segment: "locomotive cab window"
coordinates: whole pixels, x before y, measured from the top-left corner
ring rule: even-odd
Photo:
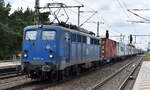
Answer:
[[[25,40],[36,40],[37,32],[38,31],[26,31],[25,38]]]
[[[43,31],[42,34],[42,40],[55,40],[56,32],[57,31]]]

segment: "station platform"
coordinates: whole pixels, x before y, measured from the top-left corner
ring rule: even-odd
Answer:
[[[150,90],[150,61],[143,61],[142,65],[136,80],[132,90]]]
[[[0,69],[12,68],[16,68],[14,67],[21,65],[20,61],[15,61],[13,62],[1,62],[0,65]]]

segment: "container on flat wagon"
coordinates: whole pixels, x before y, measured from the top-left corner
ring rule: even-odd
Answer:
[[[105,59],[117,56],[117,42],[113,40],[105,38],[101,38],[101,45],[102,45],[101,49],[101,53],[102,59]]]
[[[123,43],[117,42],[117,56],[125,56],[126,54],[126,45]]]
[[[134,46],[129,44],[128,46],[129,54],[129,55],[133,55],[134,53],[134,49],[135,47]]]
[[[127,43],[126,48],[126,53],[125,51],[126,56],[129,56],[130,54],[130,47]]]

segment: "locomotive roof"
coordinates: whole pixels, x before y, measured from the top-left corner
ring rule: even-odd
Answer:
[[[25,31],[31,29],[36,29],[40,28],[49,29],[57,29],[55,28],[59,29],[63,29],[62,28],[68,31],[82,34],[88,36],[99,39],[98,37],[94,36],[92,35],[94,34],[90,34],[89,35],[90,31],[88,31],[82,28],[80,30],[72,29],[64,27],[57,25],[33,25],[29,26],[26,26],[24,29]]]

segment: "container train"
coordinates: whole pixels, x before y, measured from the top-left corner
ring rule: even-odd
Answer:
[[[136,55],[142,53],[141,49],[137,49],[132,45],[126,45],[122,43],[117,42],[107,38],[101,38],[95,37],[93,33],[85,30],[83,29],[75,29],[65,27],[58,24],[54,24],[56,25],[47,25],[35,26],[37,25],[29,26],[25,27],[23,37],[22,62],[21,60],[21,71],[29,75],[30,78],[35,79],[50,79],[57,80],[62,78],[62,76],[68,77],[67,76],[71,74],[77,75],[81,70],[89,69],[90,67],[99,65],[102,63],[106,63],[124,58],[129,56]]]
[[[135,48],[135,46],[131,44],[126,45],[126,44],[118,42],[115,41],[107,38],[101,38],[101,48],[102,46],[101,51],[101,56],[103,61],[106,62],[117,61],[115,60],[125,59],[125,58],[139,54],[143,53],[142,52],[142,50],[140,49]]]

